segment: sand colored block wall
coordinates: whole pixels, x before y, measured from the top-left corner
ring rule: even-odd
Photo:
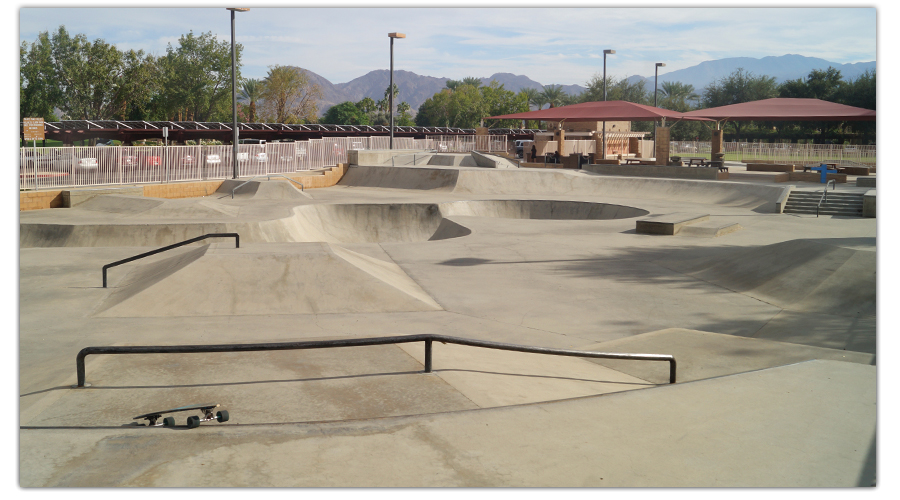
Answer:
[[[215,192],[224,180],[216,180],[212,181],[188,182],[179,183],[143,185],[143,196],[148,197],[174,199],[208,196]],[[73,191],[71,190],[52,190],[46,191],[20,192],[20,211],[63,207],[63,191]],[[303,184],[304,189],[322,188],[336,185],[347,171],[348,164],[341,164],[324,171],[324,175],[320,173],[314,175],[292,174],[279,174]],[[278,178],[273,173],[273,181]]]
[[[176,183],[147,185],[143,186],[143,196],[148,197],[173,199],[180,198],[187,198],[207,196],[215,192],[223,182],[222,180],[211,181]]]
[[[62,190],[54,190],[50,191],[38,191],[20,192],[20,211],[33,210],[62,207],[63,201]]]

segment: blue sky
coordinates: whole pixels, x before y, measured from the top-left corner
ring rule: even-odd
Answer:
[[[463,0],[449,4],[460,8],[422,8],[423,3],[391,3],[392,7],[365,7],[366,3],[339,1],[329,3],[343,8],[297,7],[305,2],[291,2],[290,6],[271,1],[259,5],[252,1],[239,4],[252,10],[237,14],[236,37],[245,48],[243,77],[264,77],[270,65],[292,65],[306,68],[336,83],[344,83],[373,70],[389,68],[389,32],[398,31],[408,34],[406,39],[395,41],[395,67],[422,75],[458,79],[469,76],[486,77],[499,71],[527,76],[543,84],[583,84],[602,70],[602,50],[609,48],[618,51],[607,59],[607,73],[617,77],[652,76],[655,61],[667,63],[660,75],[710,60],[731,57],[758,57],[794,54],[823,58],[840,64],[876,60],[876,9],[870,3],[864,8],[838,8],[821,1],[814,7],[794,2],[799,8],[759,8],[724,8],[695,3],[695,7],[679,7],[659,2],[628,2],[638,8],[597,8],[597,2],[569,2],[555,8],[544,8],[549,2],[491,2],[492,8],[478,8],[483,4]],[[84,33],[90,40],[101,38],[123,50],[140,49],[160,55],[183,34],[211,32],[224,41],[230,41],[230,16],[221,3],[194,1],[191,8],[178,7],[185,2],[153,2],[169,8],[126,8],[124,2],[80,4],[92,7],[71,8],[39,0],[18,7],[19,41],[33,42],[41,31],[53,31],[63,24],[71,34]]]

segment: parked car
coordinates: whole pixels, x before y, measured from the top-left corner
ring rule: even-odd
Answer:
[[[95,170],[99,168],[98,162],[96,158],[81,158],[78,163],[78,167],[83,170]]]
[[[186,155],[181,159],[181,164],[185,166],[192,166],[194,163],[194,158],[190,155]]]
[[[161,164],[161,158],[158,156],[147,156],[145,160],[145,165],[149,167],[153,167],[162,165]]]
[[[137,156],[128,155],[130,156],[126,156],[122,157],[122,166],[127,167],[132,167],[137,166],[139,165],[139,161]]]
[[[530,143],[534,141],[526,140],[515,140],[515,153],[516,157],[524,157],[524,150],[526,143]]]
[[[209,164],[220,164],[221,160],[219,155],[211,154],[206,156],[206,163]]]
[[[266,162],[267,160],[267,153],[261,152],[256,154],[254,158],[254,159],[259,162]]]

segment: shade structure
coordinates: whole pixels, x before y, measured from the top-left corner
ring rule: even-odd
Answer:
[[[874,121],[876,117],[876,111],[810,98],[773,98],[698,110],[685,113],[685,117],[704,117],[719,121],[723,120],[736,121]]]
[[[685,113],[624,101],[596,101],[540,110],[488,117],[484,119],[504,119],[577,122],[582,121],[658,121],[662,119],[673,120],[683,119],[699,121],[705,121],[709,119],[700,116],[690,117]]]

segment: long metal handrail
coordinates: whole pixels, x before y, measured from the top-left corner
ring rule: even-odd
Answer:
[[[107,270],[111,268],[143,258],[199,241],[204,239],[216,237],[235,237],[235,248],[239,248],[239,234],[235,233],[211,233],[170,245],[148,252],[108,264],[103,266],[102,273],[103,288],[107,288]]]
[[[676,361],[673,355],[621,353],[608,353],[535,347],[469,339],[433,334],[418,334],[416,335],[353,339],[346,339],[273,343],[197,345],[157,346],[120,346],[86,347],[78,353],[76,359],[77,387],[85,387],[85,359],[87,355],[106,354],[198,353],[264,351],[368,346],[417,342],[425,342],[425,360],[424,373],[432,372],[432,342],[437,342],[518,352],[580,357],[657,361],[668,361],[670,366],[669,374],[670,384],[676,383]]]
[[[820,197],[819,203],[817,204],[817,208],[816,215],[818,219],[819,213],[819,209],[822,203],[827,201],[827,189],[828,185],[833,183],[833,190],[836,190],[836,179],[832,179],[827,181],[825,189],[824,189],[822,197]]]
[[[271,177],[281,177],[300,185],[302,193],[304,190],[303,184],[295,180],[280,174],[266,174],[264,175],[255,176],[242,183],[233,189],[232,188],[231,195],[232,199],[234,199],[234,195],[236,190],[251,182],[256,179],[264,177],[271,181]]]

